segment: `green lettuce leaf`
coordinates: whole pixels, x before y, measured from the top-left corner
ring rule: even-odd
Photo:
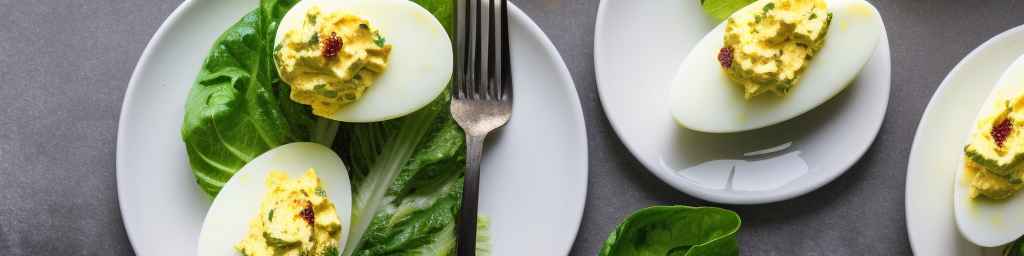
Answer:
[[[1008,246],[1003,249],[1003,255],[1006,256],[1024,256],[1024,237],[1020,238],[1019,238]]]
[[[335,147],[348,165],[353,185],[353,222],[346,255],[409,255],[415,252],[445,250],[455,242],[452,231],[461,201],[463,168],[465,163],[464,135],[448,114],[448,96],[444,95],[429,106],[411,115],[397,120],[370,124],[342,124]],[[384,168],[380,166],[393,166],[396,168]]]
[[[307,140],[314,119],[307,107],[289,100],[290,88],[278,80],[271,53],[273,39],[276,31],[277,21],[295,1],[264,1],[263,6],[248,13],[221,35],[214,43],[188,96],[181,133],[194,175],[200,188],[211,197],[216,196],[226,181],[244,165],[260,154],[272,148],[292,142]]]
[[[731,256],[738,255],[736,236],[741,224],[739,216],[734,212],[724,209],[708,207],[668,206],[657,206],[639,210],[628,217],[612,232],[599,253],[599,256]]]
[[[719,20],[725,20],[734,12],[756,1],[757,0],[700,0],[700,4],[705,12],[709,15]]]

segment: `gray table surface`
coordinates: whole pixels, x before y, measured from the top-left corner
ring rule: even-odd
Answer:
[[[149,38],[180,1],[155,0],[31,1],[0,0],[0,191],[0,255],[132,255],[117,206],[114,147],[120,107],[130,74]],[[870,150],[851,170],[827,186],[799,198],[772,204],[752,206],[724,206],[740,213],[744,221],[739,238],[744,255],[911,255],[905,226],[904,203],[905,171],[914,131],[929,98],[950,69],[971,50],[998,33],[1024,23],[1024,2],[1007,0],[874,0],[886,22],[893,54],[892,92],[884,126]],[[714,205],[677,192],[650,174],[624,147],[611,128],[600,107],[593,67],[593,30],[599,0],[513,0],[531,16],[552,39],[572,72],[583,106],[590,142],[590,177],[585,216],[571,255],[595,255],[609,232],[631,211],[651,205]]]

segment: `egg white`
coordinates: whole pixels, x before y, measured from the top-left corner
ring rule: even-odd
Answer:
[[[748,100],[744,99],[743,88],[729,79],[721,68],[716,57],[723,44],[724,22],[711,31],[697,44],[683,61],[669,91],[669,102],[671,114],[679,124],[692,130],[713,133],[739,132],[761,128],[791,119],[819,106],[840,92],[850,84],[870,58],[879,42],[883,29],[882,19],[875,7],[863,0],[826,0],[829,10],[833,15],[823,46],[814,58],[809,61],[800,81],[784,97],[768,93]],[[762,0],[746,6],[744,10],[753,8],[760,9],[770,1]]]
[[[1024,218],[1020,218],[1024,213],[1024,195],[1018,194],[1004,200],[971,199],[969,195],[970,185],[964,178],[963,163],[964,165],[963,151],[958,151],[959,160],[956,169],[956,181],[954,187],[954,210],[958,227],[962,235],[968,240],[980,246],[987,247],[993,247],[1003,245],[1013,241],[1024,234]],[[1003,74],[982,106],[975,123],[981,118],[991,115],[995,110],[994,105],[996,101],[1007,100],[1006,97],[1014,97],[1024,92],[1024,55],[1015,61]],[[969,141],[970,133],[965,141]]]
[[[392,47],[388,62],[388,67],[360,99],[345,106],[328,118],[344,122],[375,122],[397,118],[416,111],[430,103],[444,91],[452,77],[454,57],[451,41],[445,29],[431,13],[415,3],[407,0],[303,0],[291,8],[281,20],[275,40],[275,45],[279,44],[287,30],[301,27],[307,10],[314,6],[320,6],[322,13],[341,11],[356,15],[368,20],[381,34]]]
[[[332,150],[319,144],[306,142],[298,142],[280,146],[262,154],[247,164],[227,182],[214,200],[204,220],[198,241],[197,256],[208,256],[239,255],[233,246],[243,240],[249,228],[250,221],[255,218],[259,211],[261,202],[267,191],[265,183],[268,173],[273,170],[286,172],[290,179],[299,178],[311,167],[315,170],[321,181],[322,188],[327,192],[328,198],[334,204],[342,225],[339,238],[339,249],[344,249],[351,222],[352,201],[350,180],[343,162]]]

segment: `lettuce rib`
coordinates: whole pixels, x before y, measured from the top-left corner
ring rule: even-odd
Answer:
[[[396,136],[384,145],[383,150],[373,163],[368,174],[358,188],[353,199],[353,207],[352,226],[344,255],[351,255],[360,244],[363,236],[369,227],[376,213],[380,210],[381,206],[389,204],[390,200],[386,201],[385,196],[391,187],[392,183],[399,174],[403,165],[412,155],[420,141],[430,129],[440,111],[438,107],[431,106],[418,111],[404,118]]]

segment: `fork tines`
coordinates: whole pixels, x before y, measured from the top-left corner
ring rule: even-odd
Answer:
[[[500,100],[506,97],[511,97],[511,70],[508,34],[508,15],[507,0],[460,0],[461,5],[458,11],[456,54],[455,82],[453,90],[453,97],[471,99]]]

